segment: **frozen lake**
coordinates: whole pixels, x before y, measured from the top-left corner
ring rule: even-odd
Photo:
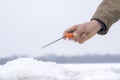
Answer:
[[[19,58],[12,61],[10,61],[5,64],[0,66],[0,80],[120,80],[120,64],[118,63],[112,63],[106,64],[108,63],[91,64],[60,64],[52,62],[50,62],[38,61],[32,58]]]

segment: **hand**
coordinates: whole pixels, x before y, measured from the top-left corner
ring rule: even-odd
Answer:
[[[99,22],[95,21],[97,20],[92,20],[92,21],[77,25],[73,26],[74,27],[69,28],[65,31],[64,31],[63,35],[65,35],[67,33],[71,33],[71,31],[74,35],[74,37],[68,39],[70,40],[74,40],[72,41],[79,42],[81,44],[95,35],[102,27]]]

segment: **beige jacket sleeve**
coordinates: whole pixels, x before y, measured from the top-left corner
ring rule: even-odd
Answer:
[[[103,0],[103,1],[98,7],[95,13],[92,18],[93,19],[97,19],[101,21],[105,24],[106,28],[106,30],[104,31],[99,31],[98,34],[106,34],[113,23],[114,23],[120,19],[120,0]]]

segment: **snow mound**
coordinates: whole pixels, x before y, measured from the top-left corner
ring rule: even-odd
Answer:
[[[12,61],[10,61],[4,65],[1,65],[0,68],[0,80],[120,80],[120,64],[59,64],[51,62],[48,62],[38,61],[32,58],[20,58]]]
[[[44,62],[35,60],[32,58],[20,58],[18,59],[17,59],[13,61],[8,62],[8,63],[3,66],[0,66],[0,80],[35,80],[33,79],[38,80],[36,79],[40,80],[38,79],[43,80],[54,80],[55,78],[55,74],[57,78],[58,77],[60,77],[57,75],[60,75],[60,71],[62,70],[62,67],[55,63],[49,62]]]

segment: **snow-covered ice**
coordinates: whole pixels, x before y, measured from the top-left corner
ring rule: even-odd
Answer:
[[[52,62],[48,62],[38,61],[32,58],[20,58],[15,60],[7,62],[5,65],[1,65],[0,68],[0,80],[120,80],[120,64],[59,64]]]

